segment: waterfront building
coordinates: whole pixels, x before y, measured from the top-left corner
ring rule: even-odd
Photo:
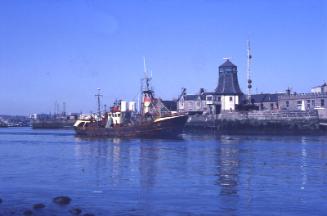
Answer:
[[[326,109],[327,107],[327,92],[323,92],[319,93],[296,93],[279,95],[278,97],[279,105],[281,110],[299,110],[304,111],[316,109]]]
[[[184,92],[179,99],[177,103],[178,109],[178,111],[187,112],[191,114],[196,114],[196,113],[200,114],[209,112],[208,111],[208,108],[206,104],[206,94],[204,89],[200,89],[199,94],[197,94],[189,95]]]
[[[311,89],[311,93],[327,93],[327,83],[325,82],[324,84],[314,87]]]
[[[260,94],[252,95],[252,103],[257,106],[258,106],[259,110],[285,110],[296,111],[294,110],[307,111],[317,109],[327,109],[327,91],[324,90],[324,85],[312,88],[311,93],[300,93],[292,92],[288,89],[285,93],[265,94]]]
[[[191,114],[220,114],[221,112],[225,112],[246,110],[248,104],[246,96],[242,92],[239,86],[237,71],[237,66],[232,63],[228,58],[223,64],[219,66],[218,73],[218,84],[214,92],[208,92],[201,88],[198,94],[187,95],[184,91],[177,101],[177,111],[187,112]],[[251,95],[251,104],[255,105],[251,109],[276,111],[281,110],[288,110],[293,111],[297,110],[304,111],[308,111],[316,109],[327,109],[327,83],[311,88],[311,93],[292,93],[288,88],[285,93],[264,93]]]
[[[214,92],[207,92],[202,88],[198,94],[188,95],[184,92],[178,100],[178,111],[182,111],[191,113],[212,114],[218,114],[223,111],[232,111],[237,110],[241,102],[243,94],[239,86],[237,74],[237,66],[232,63],[228,58],[223,64],[219,66],[218,73],[218,84]]]
[[[279,108],[278,97],[283,94],[279,93],[272,94],[268,93],[260,93],[262,94],[257,94],[251,95],[251,103],[257,106],[259,110],[278,110]]]

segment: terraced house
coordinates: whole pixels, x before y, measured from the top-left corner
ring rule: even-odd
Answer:
[[[317,109],[326,109],[327,107],[327,85],[325,82],[323,85],[315,87],[311,89],[311,93],[292,93],[284,94],[279,96],[278,99],[280,105],[280,109],[285,110],[301,110],[303,111]]]

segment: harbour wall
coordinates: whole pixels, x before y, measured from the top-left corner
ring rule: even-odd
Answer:
[[[327,122],[327,109],[321,109],[319,110],[318,111],[318,115],[320,120],[324,122]]]
[[[274,111],[267,110],[262,111],[240,112],[226,112],[216,115],[206,115],[190,116],[186,128],[200,128],[207,129],[209,128],[218,131],[230,133],[245,133],[249,132],[262,133],[291,133],[291,134],[300,132],[303,133],[308,133],[321,131],[321,127],[320,123],[324,117],[327,119],[327,112],[318,112],[317,110],[301,111],[273,110]]]

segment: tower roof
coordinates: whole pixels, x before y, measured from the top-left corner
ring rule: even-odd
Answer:
[[[219,66],[219,74],[218,85],[215,91],[217,94],[228,95],[230,94],[235,95],[239,95],[243,94],[239,86],[237,74],[237,66],[235,65],[227,59],[223,64]]]
[[[234,65],[228,58],[223,64],[218,67],[236,67],[236,65]]]

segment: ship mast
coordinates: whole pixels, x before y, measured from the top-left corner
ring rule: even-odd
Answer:
[[[97,97],[98,113],[99,118],[101,118],[101,97],[104,95],[100,94],[101,89],[100,88],[96,89],[98,90],[98,92],[95,96]]]
[[[145,57],[143,57],[144,63],[144,77],[143,79],[145,83],[145,89],[142,89],[142,91],[150,91],[150,82],[152,78],[152,77],[153,76],[149,77],[147,68],[146,63]]]
[[[150,82],[152,78],[148,76],[148,69],[147,69],[145,57],[143,57],[144,74],[144,78],[141,79],[141,90],[140,94],[141,100],[140,109],[139,109],[141,114],[146,114],[144,113],[148,111],[144,111],[145,103],[144,103],[146,98],[151,98],[152,100],[153,96],[152,91],[150,86]]]
[[[66,102],[63,102],[63,111],[62,112],[63,116],[66,116]]]
[[[247,40],[247,84],[248,84],[247,86],[248,90],[247,94],[247,98],[249,105],[251,102],[252,88],[251,71],[252,54],[251,53],[250,42],[251,41]]]

